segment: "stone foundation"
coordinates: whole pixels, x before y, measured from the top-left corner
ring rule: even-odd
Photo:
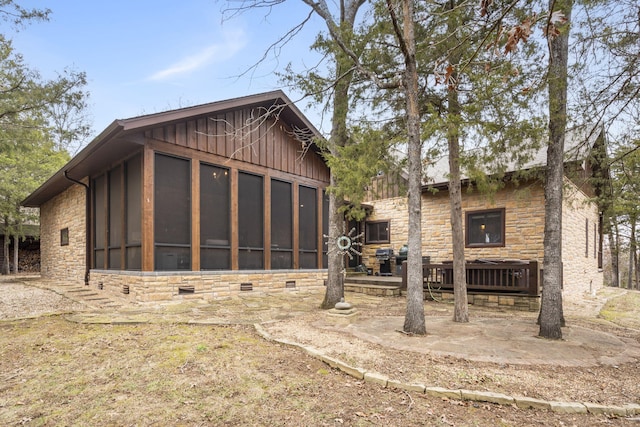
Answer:
[[[509,310],[536,312],[540,310],[540,296],[521,295],[517,294],[510,295],[500,294],[486,294],[468,293],[468,303],[477,306],[492,308],[501,308]],[[437,300],[454,303],[454,295],[452,292],[432,291],[425,290],[424,295],[426,300]]]
[[[350,292],[366,294],[367,295],[384,297],[401,296],[401,291],[399,286],[387,286],[377,285],[357,284],[353,284],[345,283],[344,288],[345,292]]]
[[[305,290],[315,290],[324,288],[324,282],[327,274],[326,270],[231,271],[167,272],[147,272],[92,270],[90,278],[91,287],[138,302],[151,302],[193,300],[206,300],[230,298],[242,294],[260,293],[267,294]]]

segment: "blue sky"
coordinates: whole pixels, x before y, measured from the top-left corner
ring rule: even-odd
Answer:
[[[282,71],[290,61],[300,70],[305,64],[314,64],[318,57],[308,48],[322,23],[316,18],[308,28],[281,51],[277,60],[272,53],[257,69],[242,77],[237,77],[261,59],[268,47],[308,14],[308,7],[299,1],[291,1],[271,11],[260,10],[222,22],[221,8],[226,4],[207,0],[170,1],[166,0],[113,0],[107,1],[77,0],[37,1],[19,1],[23,7],[51,8],[52,12],[49,22],[32,23],[16,33],[10,33],[16,50],[23,55],[26,63],[49,79],[66,68],[87,72],[90,113],[95,136],[114,120],[263,92],[282,88],[273,72]],[[317,127],[321,129],[320,116],[303,102],[297,105]],[[299,99],[300,94],[284,90],[293,101]]]

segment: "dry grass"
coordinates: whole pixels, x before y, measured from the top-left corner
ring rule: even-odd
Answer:
[[[640,330],[640,292],[636,291],[630,291],[622,297],[614,298],[608,301],[600,312],[600,317],[601,317],[620,326]]]
[[[329,367],[296,348],[280,345],[262,339],[251,325],[207,326],[167,322],[120,325],[75,323],[67,320],[73,316],[54,315],[30,319],[0,321],[0,426],[90,426],[161,425],[208,426],[333,426],[338,425],[361,426],[505,426],[638,425],[631,419],[587,415],[559,414],[541,410],[521,410],[514,407],[435,398],[422,394],[386,388],[354,379]],[[470,362],[430,359],[433,371],[450,382],[472,388],[485,382],[489,371],[482,372]],[[633,323],[622,313],[634,309],[637,318],[638,294],[630,300],[610,302],[603,314],[626,326]],[[224,310],[222,303],[216,310]]]

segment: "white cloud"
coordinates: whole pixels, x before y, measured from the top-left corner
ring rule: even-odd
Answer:
[[[211,63],[226,61],[231,58],[246,45],[246,40],[244,32],[240,29],[235,31],[224,32],[222,41],[211,45],[204,48],[195,54],[183,58],[177,62],[161,70],[154,73],[148,77],[149,80],[160,81],[186,74],[202,68]]]

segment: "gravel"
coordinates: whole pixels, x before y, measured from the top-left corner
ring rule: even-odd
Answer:
[[[60,313],[64,313],[82,310],[86,308],[83,304],[74,301],[50,290],[42,289],[29,284],[28,278],[16,284],[16,276],[0,277],[0,319],[6,320],[11,319],[28,318]]]

